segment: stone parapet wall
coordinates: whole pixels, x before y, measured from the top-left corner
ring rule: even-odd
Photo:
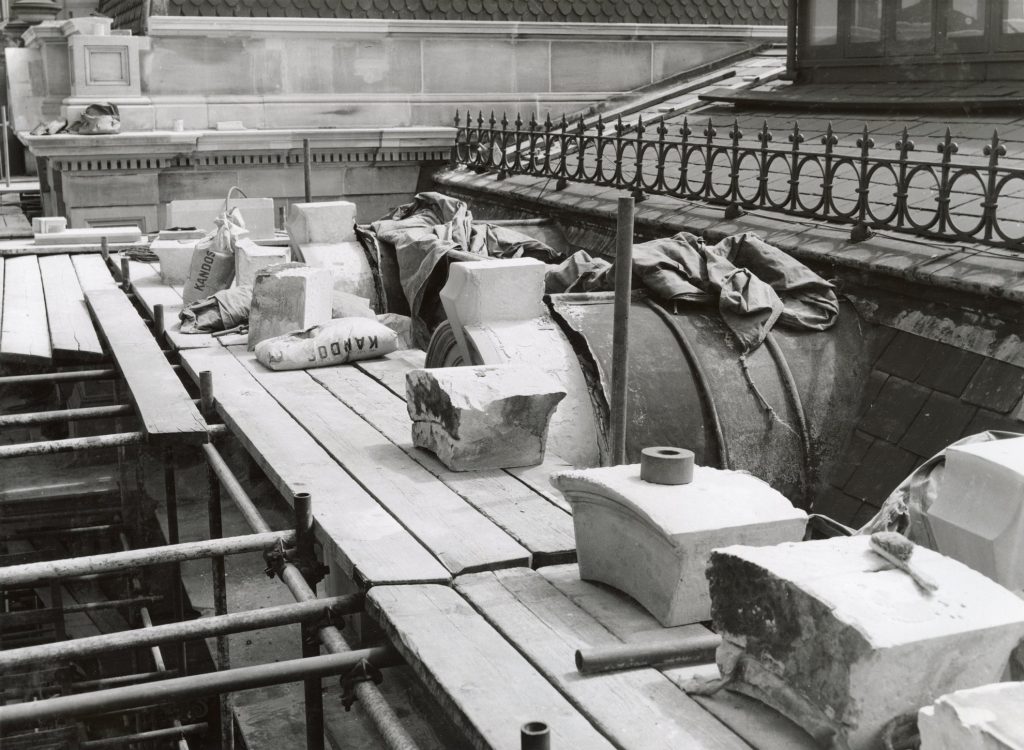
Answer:
[[[748,50],[767,41],[783,41],[785,29],[779,26],[669,26],[662,24],[576,24],[452,21],[357,20],[353,19],[152,17],[148,37],[126,37],[116,32],[92,42],[127,53],[124,80],[85,85],[86,53],[69,51],[72,35],[56,21],[38,25],[26,36],[27,48],[9,51],[9,75],[16,129],[25,130],[91,101],[108,99],[121,106],[124,132],[168,129],[179,119],[185,129],[208,129],[223,121],[238,121],[249,128],[342,127],[385,127],[450,124],[456,109],[559,116],[578,111],[614,96]]]

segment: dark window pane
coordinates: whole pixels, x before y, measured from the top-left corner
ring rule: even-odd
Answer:
[[[838,0],[810,0],[808,16],[810,31],[810,44],[816,46],[825,46],[837,44],[838,39],[837,31],[838,23]]]
[[[896,31],[896,38],[902,41],[917,41],[930,39],[933,34],[932,20],[933,16],[934,0],[900,0],[897,16]]]
[[[1015,34],[1024,33],[1024,0],[1004,0],[1003,28],[1003,32]]]
[[[881,41],[882,23],[882,0],[854,0],[849,40],[854,43],[868,43]]]
[[[953,38],[978,37],[984,34],[986,11],[986,0],[952,0],[947,12],[947,36]]]

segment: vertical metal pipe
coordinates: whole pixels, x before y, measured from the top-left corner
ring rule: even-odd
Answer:
[[[634,215],[634,200],[631,196],[618,199],[616,239],[612,382],[611,397],[611,465],[625,464],[628,378],[628,331],[630,310],[632,271],[632,254]]]
[[[101,237],[100,244],[101,256],[105,263],[109,261],[109,241],[107,237]]]
[[[164,452],[164,465],[165,493],[168,533],[168,544],[173,545],[179,543],[180,539],[174,458],[173,446],[167,446]],[[172,588],[171,599],[174,620],[179,622],[184,619],[184,606],[180,570],[180,563],[173,563],[173,575],[170,584]],[[186,643],[182,642],[175,645],[177,667],[181,675],[187,675]]]
[[[312,202],[311,167],[311,149],[309,139],[303,139],[303,162],[304,178],[305,200],[306,204]]]
[[[306,729],[306,750],[324,750],[323,698],[321,678],[304,680],[304,690]],[[312,510],[310,493],[295,493],[293,500],[294,507],[297,555],[299,560],[309,565],[315,564],[315,557]],[[302,649],[302,657],[319,656],[320,649],[315,625],[303,625],[301,629]],[[316,579],[307,574],[306,581],[315,596],[316,588]]]
[[[788,0],[787,7],[787,42],[786,75],[790,80],[795,80],[797,63],[797,37],[799,4],[798,0]]]
[[[200,409],[202,414],[208,422],[213,415],[214,411],[214,403],[213,380],[212,371],[201,371],[199,377],[200,399]]]
[[[221,538],[223,534],[221,497],[221,485],[216,473],[208,466],[208,474],[210,494],[208,504],[210,539]],[[225,558],[221,555],[213,555],[211,560],[214,594],[215,615],[226,615],[228,610],[226,588]],[[219,695],[221,750],[234,750],[234,742],[232,696],[229,692]],[[217,636],[216,645],[217,650],[216,661],[217,671],[225,671],[230,669],[230,657],[229,638],[227,634]]]
[[[157,672],[164,673],[169,672],[164,661],[160,646],[152,646],[150,650],[151,656],[154,664],[154,668]],[[147,607],[143,606],[139,609],[143,627],[150,628],[153,624]],[[179,737],[177,744],[177,750],[189,750],[189,746],[184,737]],[[178,718],[173,718],[172,725],[177,728],[181,728],[182,724]]]
[[[3,177],[6,187],[11,187],[10,160],[8,125],[8,117],[7,106],[0,106],[0,126],[2,126],[2,136],[0,136],[2,140],[2,157]]]
[[[125,292],[130,292],[130,262],[128,258],[122,256],[120,260],[121,286]]]
[[[164,305],[160,304],[156,304],[153,308],[153,316],[154,328],[153,332],[157,342],[162,344],[164,342],[165,326],[165,312]]]
[[[550,731],[547,723],[536,721],[538,722],[529,722],[521,726],[521,750],[550,750]]]

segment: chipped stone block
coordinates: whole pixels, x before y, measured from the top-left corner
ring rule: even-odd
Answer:
[[[149,249],[157,255],[160,266],[161,279],[168,285],[183,285],[188,277],[193,255],[200,238],[176,239],[167,239],[159,238],[152,241]]]
[[[921,750],[1024,750],[1024,682],[994,684],[955,692],[941,697],[934,703],[918,711],[918,728],[921,738]]]
[[[245,285],[252,286],[259,271],[270,266],[288,262],[291,253],[287,247],[260,245],[247,238],[238,239],[235,257],[235,283],[240,286]]]
[[[364,249],[358,241],[328,243],[306,243],[293,246],[293,251],[296,259],[311,266],[326,268],[333,274],[335,290],[371,299],[372,306],[376,307],[378,298],[374,274]]]
[[[823,744],[859,750],[880,748],[882,728],[892,719],[914,711],[951,691],[981,686],[1001,679],[1011,654],[1024,635],[1024,602],[1002,586],[958,561],[921,546],[914,549],[909,563],[921,574],[939,583],[933,594],[922,591],[906,573],[889,565],[870,550],[870,538],[864,535],[765,547],[733,546],[713,551],[708,569],[714,625],[723,640],[716,657],[723,676],[730,678],[729,688],[762,700],[797,723]]]
[[[253,287],[253,296],[249,322],[248,349],[253,350],[260,341],[330,321],[332,309],[332,276],[326,269],[314,268],[298,263],[284,263],[262,269],[257,273]]]
[[[296,203],[291,205],[286,227],[293,245],[351,242],[356,240],[354,229],[356,221],[356,204],[346,201],[329,201],[313,203]]]
[[[951,447],[946,453],[945,469],[937,498],[927,512],[928,521],[939,551],[959,560],[1013,590],[1024,589],[1024,437]]]
[[[412,437],[415,445],[430,450],[449,468],[455,471],[502,468],[536,465],[543,462],[549,419],[565,392],[555,379],[537,368],[514,365],[422,369],[407,372],[407,409],[412,421]]]
[[[802,539],[808,515],[763,481],[746,473],[694,466],[693,481],[684,485],[654,484],[641,480],[641,464],[635,464],[556,473],[551,480],[571,504],[581,579],[606,583],[632,596],[666,627],[709,620],[711,603],[704,569],[713,548],[733,544],[767,545]]]
[[[54,232],[63,232],[67,227],[67,218],[60,216],[55,217],[36,217],[32,219],[32,230],[34,234],[44,234]]]

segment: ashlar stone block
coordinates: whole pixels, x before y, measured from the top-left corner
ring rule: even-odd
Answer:
[[[370,299],[376,308],[378,304],[378,297],[374,273],[364,249],[358,241],[346,242],[293,244],[294,258],[311,266],[326,268],[332,273],[336,291],[352,294]]]
[[[245,285],[253,285],[258,272],[270,266],[288,262],[290,258],[290,250],[286,247],[263,245],[258,244],[247,238],[242,238],[238,240],[235,256],[235,283],[240,286]]]
[[[941,697],[931,705],[923,708],[918,712],[918,727],[921,738],[921,750],[1024,750],[1024,682],[1008,682],[988,685],[972,689],[958,691]]]
[[[332,319],[332,300],[333,282],[330,272],[324,269],[310,267],[299,263],[284,263],[262,269],[256,275],[253,287],[253,296],[249,323],[248,348],[251,352],[259,342],[272,337],[324,323]]]
[[[536,368],[518,365],[413,369],[406,375],[408,412],[412,421],[412,437],[415,445],[431,451],[451,470],[464,471],[537,465],[543,461],[549,421],[557,405],[565,397],[565,391],[553,377]]]
[[[67,219],[61,215],[56,217],[36,217],[32,219],[32,229],[34,234],[42,234],[54,232],[63,232],[67,227]]]
[[[152,252],[156,254],[159,262],[161,279],[168,285],[183,285],[188,277],[194,250],[201,238],[170,239],[158,238],[152,241],[150,248]]]
[[[1002,678],[1011,653],[1024,636],[1024,602],[1002,586],[956,560],[920,546],[914,548],[908,563],[921,575],[939,583],[931,594],[919,588],[907,573],[893,567],[872,551],[869,537],[864,535],[765,547],[733,546],[712,552],[708,569],[714,626],[723,639],[716,660],[729,688],[763,701],[790,718],[824,745],[861,750],[881,748],[881,731],[890,720],[918,709],[949,692],[986,685]]]
[[[326,201],[315,203],[296,203],[291,206],[286,228],[294,246],[312,243],[338,243],[355,241],[356,204],[346,201]]]
[[[981,572],[1012,590],[1024,589],[1024,437],[952,447],[947,451],[944,474],[937,498],[926,513],[939,550]]]
[[[734,544],[768,545],[802,539],[808,516],[764,481],[742,472],[695,466],[692,483],[681,485],[654,484],[642,480],[640,464],[569,471],[553,475],[551,480],[572,506],[581,579],[606,583],[633,597],[666,627],[709,620],[712,606],[704,571],[713,548]]]

